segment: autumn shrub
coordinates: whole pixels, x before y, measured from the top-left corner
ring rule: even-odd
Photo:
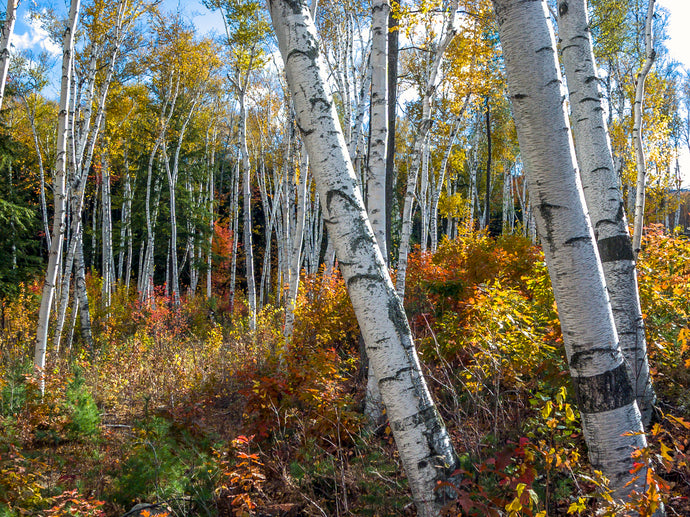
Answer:
[[[678,234],[671,235],[664,233],[661,227],[652,227],[645,237],[643,251],[638,264],[640,293],[647,334],[648,351],[655,376],[658,392],[666,394],[667,401],[673,400],[680,406],[685,406],[686,415],[690,415],[690,399],[687,394],[687,387],[690,382],[690,317],[690,239]]]
[[[251,450],[251,443],[254,437],[241,435],[234,439],[226,447],[214,451],[219,472],[216,483],[215,496],[215,504],[221,511],[225,510],[227,514],[233,513],[237,515],[252,515],[259,503],[265,501],[266,497],[263,491],[263,486],[266,481],[266,477],[264,473],[264,465],[261,461],[258,453]]]
[[[29,359],[35,339],[41,290],[39,282],[34,282],[28,285],[20,283],[17,295],[0,300],[0,383],[7,372]]]
[[[531,273],[535,264],[542,260],[539,250],[526,238],[518,235],[506,235],[495,238],[488,235],[484,232],[469,232],[454,240],[444,239],[436,253],[422,253],[417,249],[409,258],[406,286],[406,307],[414,322],[415,315],[422,312],[428,312],[435,317],[448,310],[457,312],[461,311],[467,299],[472,296],[473,285],[499,280],[507,286],[519,288],[522,284],[523,279]]]
[[[293,337],[294,342],[320,347],[332,347],[339,351],[348,352],[357,344],[359,329],[357,322],[342,275],[338,271],[328,275],[302,276],[295,312],[295,323]]]

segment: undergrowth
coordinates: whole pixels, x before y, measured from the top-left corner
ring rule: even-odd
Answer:
[[[87,279],[93,307],[94,352],[82,350],[78,335],[45,370],[45,396],[30,364],[40,291],[38,284],[20,286],[18,294],[2,301],[2,331],[0,335],[0,516],[121,515],[138,502],[156,503],[171,515],[415,515],[389,427],[368,430],[362,416],[363,383],[356,321],[340,274],[302,279],[293,338],[285,342],[282,310],[267,305],[259,314],[256,333],[250,333],[243,300],[237,296],[230,316],[218,312],[229,303],[224,299],[188,298],[177,308],[159,291],[150,305],[138,304],[135,293],[119,288],[108,308],[100,298],[100,278]],[[624,515],[633,510],[649,516],[660,502],[679,514],[688,514],[690,410],[689,383],[690,243],[681,236],[669,236],[655,229],[649,233],[638,269],[651,363],[659,399],[659,416],[648,434],[649,448],[635,452],[638,468],[653,464],[656,473],[647,479],[647,490],[621,507],[608,499],[606,479],[588,466],[587,453],[569,380],[557,312],[541,252],[522,237],[473,234],[442,243],[436,255],[415,253],[410,258],[406,306],[425,371],[460,458],[460,483],[449,488],[458,494],[447,515],[612,515]]]

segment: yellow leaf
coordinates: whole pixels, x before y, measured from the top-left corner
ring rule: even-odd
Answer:
[[[547,401],[546,405],[542,408],[541,412],[542,418],[546,419],[547,418],[549,417],[552,411],[553,407],[551,401]]]
[[[525,488],[526,488],[526,484],[524,483],[519,483],[516,488],[518,498],[521,497],[522,494]]]
[[[568,403],[566,406],[566,418],[568,422],[571,422],[575,420],[575,416],[573,411],[570,405]]]
[[[506,511],[516,512],[520,511],[522,509],[522,505],[520,502],[519,498],[515,498],[510,504],[506,506]]]

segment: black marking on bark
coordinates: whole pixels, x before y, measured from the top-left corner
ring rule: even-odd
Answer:
[[[542,202],[537,205],[537,208],[545,224],[546,237],[545,240],[552,250],[554,246],[553,235],[554,211],[558,209],[564,208],[564,207],[557,205],[550,204],[546,202]]]
[[[298,49],[294,49],[290,50],[286,57],[285,62],[287,63],[291,59],[300,55],[306,57],[311,63],[315,62],[318,56],[318,47],[314,46],[306,50]]]
[[[409,366],[401,369],[396,372],[395,375],[379,379],[379,383],[380,387],[383,383],[392,382],[399,380],[400,376],[405,373],[413,370],[413,366]],[[402,425],[407,419],[404,420],[398,423]],[[415,416],[417,415],[413,415],[413,417]]]
[[[511,97],[516,100],[520,100],[524,99],[528,97],[526,94],[516,94]]]
[[[569,361],[570,370],[577,370],[581,369],[582,365],[588,362],[591,362],[593,357],[598,354],[605,354],[615,356],[617,350],[609,347],[592,347],[573,353]]]
[[[579,236],[581,237],[576,237],[569,239],[565,241],[564,245],[569,246],[571,246],[577,243],[585,242],[584,243],[590,242],[590,237],[588,236]]]
[[[589,102],[596,102],[596,103],[600,102],[600,99],[597,97],[584,97],[578,102],[582,103]]]
[[[356,274],[351,277],[347,280],[347,284],[348,290],[354,284],[361,281],[368,281],[377,283],[381,283],[381,277],[377,275],[371,274]]]
[[[303,128],[299,122],[299,120],[295,120],[296,124],[301,134],[305,137],[310,135],[314,133],[315,129],[307,129]]]
[[[590,75],[585,79],[585,83],[587,84],[598,81],[598,77],[594,75]]]
[[[601,262],[603,263],[626,260],[633,261],[634,259],[631,240],[627,234],[624,234],[598,240],[597,244],[599,251]]]
[[[326,192],[326,206],[329,212],[331,212],[331,204],[334,198],[337,197],[341,198],[345,203],[348,206],[355,212],[359,212],[359,207],[356,201],[346,194],[340,190],[333,189]]]
[[[621,363],[618,367],[598,375],[587,377],[572,377],[576,396],[578,401],[578,406],[581,412],[591,414],[614,410],[630,404],[635,400],[634,393],[625,363]]]
[[[549,45],[550,46],[545,46],[540,48],[536,50],[537,55],[538,54],[544,51],[551,52],[553,52],[553,47]]]
[[[559,4],[558,9],[559,16],[563,16],[567,14],[568,12],[568,6],[567,2],[563,2]]]
[[[322,104],[325,111],[329,111],[331,106],[331,104],[327,98],[324,98],[318,97],[316,98],[310,98],[309,100],[312,110],[315,110],[317,104]]]
[[[358,236],[350,242],[350,252],[354,254],[358,247],[359,248],[362,243],[365,245],[365,250],[368,243],[371,247],[376,244],[373,235],[367,232],[363,235]]]
[[[409,335],[410,331],[408,321],[398,297],[393,293],[388,304],[388,316],[393,325],[404,346],[407,342],[401,338],[402,336]]]
[[[293,14],[299,14],[301,13],[303,9],[303,5],[301,1],[299,0],[285,0],[285,2],[290,8],[291,9]]]

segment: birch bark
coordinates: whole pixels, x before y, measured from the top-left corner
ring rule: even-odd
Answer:
[[[609,477],[615,498],[623,498],[633,489],[640,489],[644,481],[633,481],[631,451],[647,445],[633,389],[618,342],[615,326],[605,287],[603,272],[598,256],[577,172],[572,139],[570,135],[554,38],[545,1],[492,0],[496,13],[519,142],[535,210],[537,224],[559,311],[567,357],[580,411],[591,464]]]
[[[653,23],[655,0],[649,0],[645,26],[645,59],[642,68],[635,81],[635,97],[633,111],[633,141],[635,149],[637,172],[635,207],[632,246],[635,258],[636,258],[641,248],[644,215],[645,197],[646,171],[642,132],[643,116],[643,107],[646,78],[654,63],[656,55],[653,45]]]
[[[53,184],[54,198],[54,212],[50,253],[39,313],[34,359],[34,365],[42,371],[45,367],[49,319],[53,301],[58,273],[58,265],[61,259],[64,234],[66,230],[65,219],[67,156],[68,121],[68,109],[70,102],[70,91],[74,46],[74,37],[80,5],[80,0],[71,0],[68,23],[63,36],[63,55],[61,89],[59,105],[57,157]],[[40,390],[44,391],[44,383],[42,378]]]
[[[366,344],[371,366],[379,380],[379,387],[388,411],[389,420],[420,516],[438,515],[443,491],[436,491],[436,485],[455,469],[456,458],[443,423],[432,400],[421,371],[404,311],[394,289],[367,217],[332,98],[328,91],[326,70],[319,52],[316,30],[307,6],[299,1],[272,0],[268,3],[283,59],[300,129],[309,153],[317,189],[324,204],[324,216]]]
[[[604,272],[621,349],[628,365],[644,425],[648,426],[652,415],[655,397],[650,378],[644,324],[640,304],[634,257],[617,173],[614,166],[593,50],[586,0],[560,0],[558,4],[558,21],[561,49],[569,93],[576,150],[584,192]]]
[[[452,0],[447,8],[442,37],[435,50],[433,59],[427,74],[427,79],[422,98],[422,116],[417,131],[411,159],[411,168],[408,175],[402,217],[402,226],[398,260],[398,268],[396,282],[396,290],[400,298],[404,300],[406,274],[412,228],[412,212],[417,179],[422,163],[424,145],[432,125],[431,112],[432,103],[435,98],[439,79],[439,74],[444,54],[457,33],[456,21],[458,8],[458,0]]]
[[[387,257],[386,229],[385,225],[386,193],[385,189],[388,123],[388,79],[387,62],[388,40],[388,20],[390,9],[389,0],[375,0],[372,6],[372,47],[370,60],[371,66],[371,107],[370,124],[371,132],[368,162],[367,189],[367,202],[368,213],[376,239],[383,257]]]
[[[16,19],[16,11],[19,0],[8,0],[7,5],[4,23],[0,35],[0,109],[4,99],[4,93],[6,82],[10,61],[9,42],[13,32]]]

